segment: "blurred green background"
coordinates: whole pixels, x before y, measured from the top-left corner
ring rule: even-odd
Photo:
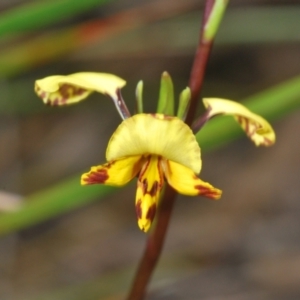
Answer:
[[[144,247],[146,237],[137,227],[134,208],[135,182],[122,189],[79,186],[80,174],[105,161],[105,149],[109,138],[120,121],[113,104],[102,95],[93,95],[87,100],[77,105],[61,108],[45,107],[33,92],[34,81],[45,76],[83,71],[109,72],[128,80],[123,95],[131,111],[135,109],[135,86],[139,80],[144,79],[144,110],[151,112],[155,111],[161,73],[166,70],[173,78],[176,96],[187,85],[199,34],[200,22],[204,1],[188,0],[139,1],[135,0],[87,0],[23,1],[0,1],[0,235],[0,300],[68,300],[121,299],[128,289],[134,271]],[[148,299],[216,299],[220,300],[247,299],[299,299],[300,295],[300,154],[300,121],[298,109],[300,101],[300,1],[231,0],[217,36],[206,75],[202,97],[222,97],[247,102],[253,109],[272,121],[277,134],[277,144],[269,149],[255,148],[246,137],[227,143],[240,135],[240,130],[228,119],[208,125],[198,137],[203,153],[203,167],[201,178],[222,189],[225,193],[218,203],[201,198],[179,197],[176,206],[164,252],[150,288]]]

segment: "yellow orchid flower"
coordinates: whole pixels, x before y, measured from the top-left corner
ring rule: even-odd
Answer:
[[[225,99],[213,98],[204,98],[203,102],[208,111],[206,116],[207,120],[215,116],[220,115],[233,115],[234,119],[238,122],[249,138],[254,142],[256,146],[271,146],[275,141],[276,137],[273,129],[269,123],[265,119],[258,115],[252,112],[241,104],[230,100]]]
[[[131,117],[119,90],[127,83],[122,79],[112,74],[87,72],[73,74],[66,76],[52,76],[36,81],[35,90],[46,104],[55,105],[71,104],[83,100],[91,93],[96,91],[109,96],[115,104],[123,120],[110,139],[106,153],[107,164],[92,167],[90,171],[81,176],[81,185],[100,184],[119,186],[124,185],[137,176],[138,178],[135,204],[139,227],[144,231],[148,231],[154,218],[163,186],[165,181],[179,193],[192,196],[201,195],[213,199],[219,199],[222,192],[208,183],[201,180],[197,176],[201,170],[201,159],[200,148],[191,128],[184,123],[191,96],[190,88],[186,88],[181,94],[177,113],[177,117],[173,117],[174,111],[174,105],[173,84],[171,78],[167,72],[162,73],[157,114],[144,114],[142,97],[143,83],[139,82],[136,92],[137,106],[139,113]],[[213,117],[220,115],[232,115],[241,126],[252,141],[258,146],[269,146],[275,142],[275,134],[270,124],[263,118],[253,113],[241,104],[229,100],[216,98],[204,98],[203,102],[208,111],[195,122],[192,127],[195,132],[199,131],[206,122]]]
[[[127,183],[136,176],[138,176],[136,199],[136,212],[140,229],[144,231],[148,231],[154,218],[160,195],[165,180],[179,193],[192,196],[201,195],[214,199],[219,199],[221,195],[221,191],[208,183],[203,181],[197,177],[201,169],[201,165],[200,148],[192,131],[183,121],[176,117],[172,117],[161,114],[138,114],[125,120],[121,123],[110,139],[107,149],[106,154],[107,163],[103,165],[92,167],[90,171],[82,175],[81,182],[82,185],[94,184],[104,184],[116,186],[121,186]]]
[[[123,100],[120,93],[120,89],[126,85],[126,81],[119,77],[112,74],[105,73],[83,72],[62,76],[64,75],[59,75],[51,76],[35,81],[35,91],[39,97],[43,100],[44,103],[53,106],[61,106],[75,103],[85,99],[93,92],[98,92],[109,96],[115,104],[120,114],[123,119],[129,117],[129,113],[124,101]]]

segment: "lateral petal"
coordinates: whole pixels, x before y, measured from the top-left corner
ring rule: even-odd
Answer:
[[[136,212],[139,228],[146,233],[149,229],[155,216],[156,211],[160,195],[161,190],[163,186],[164,181],[163,174],[160,163],[161,159],[160,157],[151,155],[144,164],[139,175],[137,184],[136,203]]]
[[[164,160],[162,164],[164,173],[166,178],[168,182],[178,193],[190,196],[202,195],[203,196],[217,200],[221,197],[222,191],[214,187],[210,184],[199,179],[193,171],[185,166],[182,165],[175,162],[171,161]]]
[[[119,126],[112,136],[109,142],[106,153],[106,157],[108,161],[116,159],[120,157],[135,155],[146,155],[151,154],[160,156],[170,160],[175,161],[191,169],[198,174],[201,168],[200,148],[192,131],[183,121],[176,117],[172,117],[161,114],[137,114],[123,121]]]
[[[235,119],[240,125],[250,139],[254,142],[256,146],[269,146],[275,143],[275,134],[273,129],[269,123],[265,119],[249,110],[241,104],[230,100],[214,98],[204,98],[203,101],[204,105],[209,111],[208,118],[212,118],[210,117],[221,114],[229,115],[233,115]]]
[[[143,164],[144,159],[140,156],[133,156],[131,157],[127,157],[112,161],[102,165],[92,167],[89,172],[85,173],[81,176],[81,185],[100,184],[110,185],[115,186],[120,186],[124,185],[130,181],[131,179],[135,177],[140,170]]]
[[[112,74],[88,72],[81,72],[65,76],[59,75],[51,76],[35,81],[35,91],[45,104],[54,105],[63,105],[75,103],[84,99],[92,92],[97,92],[109,95],[112,99],[117,99],[117,91],[123,87],[126,83],[124,80]]]

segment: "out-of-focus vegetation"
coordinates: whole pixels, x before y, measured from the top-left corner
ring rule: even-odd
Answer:
[[[66,0],[60,1],[0,1],[0,86],[1,90],[0,107],[0,189],[24,196],[17,211],[0,213],[0,235],[12,234],[34,226],[38,231],[39,225],[83,207],[96,200],[105,201],[114,191],[114,196],[123,200],[122,190],[100,186],[83,188],[79,184],[80,172],[103,161],[107,140],[119,122],[110,102],[103,97],[94,95],[84,103],[61,109],[45,107],[33,92],[34,80],[52,74],[64,74],[86,70],[115,73],[127,80],[129,86],[124,89],[124,98],[129,100],[130,109],[134,111],[134,89],[138,79],[144,79],[145,108],[150,110],[155,107],[158,94],[159,75],[166,69],[172,75],[177,93],[187,84],[191,65],[198,38],[202,3],[190,0],[186,1],[93,1]],[[231,1],[217,37],[203,92],[206,97],[236,98],[243,101],[250,108],[273,122],[287,117],[298,109],[300,104],[300,87],[298,55],[300,45],[299,24],[300,4],[285,3],[281,5],[274,5],[269,1]],[[219,118],[206,125],[197,138],[204,152],[215,150],[240,136],[239,127],[229,118]],[[4,290],[3,299],[20,299],[17,292]],[[68,295],[63,299],[74,299],[79,289],[71,290],[54,295]],[[95,280],[89,287],[100,295],[98,288],[99,280]],[[49,295],[38,299],[50,299],[54,294],[50,290]],[[80,299],[95,299],[91,296],[83,297]]]

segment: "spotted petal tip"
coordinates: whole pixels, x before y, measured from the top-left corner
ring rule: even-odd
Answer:
[[[258,115],[252,112],[241,104],[230,100],[215,98],[207,98],[203,100],[204,105],[209,111],[208,117],[210,118],[216,115],[233,115],[235,119],[240,125],[247,135],[254,143],[257,146],[270,146],[275,143],[276,138],[274,130],[271,126],[265,119]]]
[[[145,163],[142,168],[139,174],[137,185],[136,202],[136,212],[139,228],[146,233],[149,229],[154,219],[160,195],[164,182],[163,169],[162,171],[161,162],[162,158],[154,155],[155,156],[148,156]]]
[[[219,200],[222,194],[222,191],[214,187],[209,183],[203,181],[199,178],[196,175],[192,170],[182,165],[172,161],[164,161],[162,165],[163,167],[164,173],[169,184],[179,193],[185,195],[191,196],[195,196],[199,195],[210,198],[214,200]]]
[[[102,184],[116,186],[120,186],[124,185],[137,175],[141,167],[143,162],[143,158],[139,156],[131,156],[133,157],[122,158],[117,160],[111,161],[105,164],[97,166],[92,167],[90,171],[82,175],[81,180],[81,185]]]
[[[77,73],[65,76],[59,75],[51,76],[35,81],[35,91],[45,104],[54,105],[65,105],[75,103],[84,99],[92,92],[97,92],[109,95],[112,99],[117,99],[117,91],[123,87],[127,83],[122,79],[112,74],[100,73],[85,72],[81,73]]]

